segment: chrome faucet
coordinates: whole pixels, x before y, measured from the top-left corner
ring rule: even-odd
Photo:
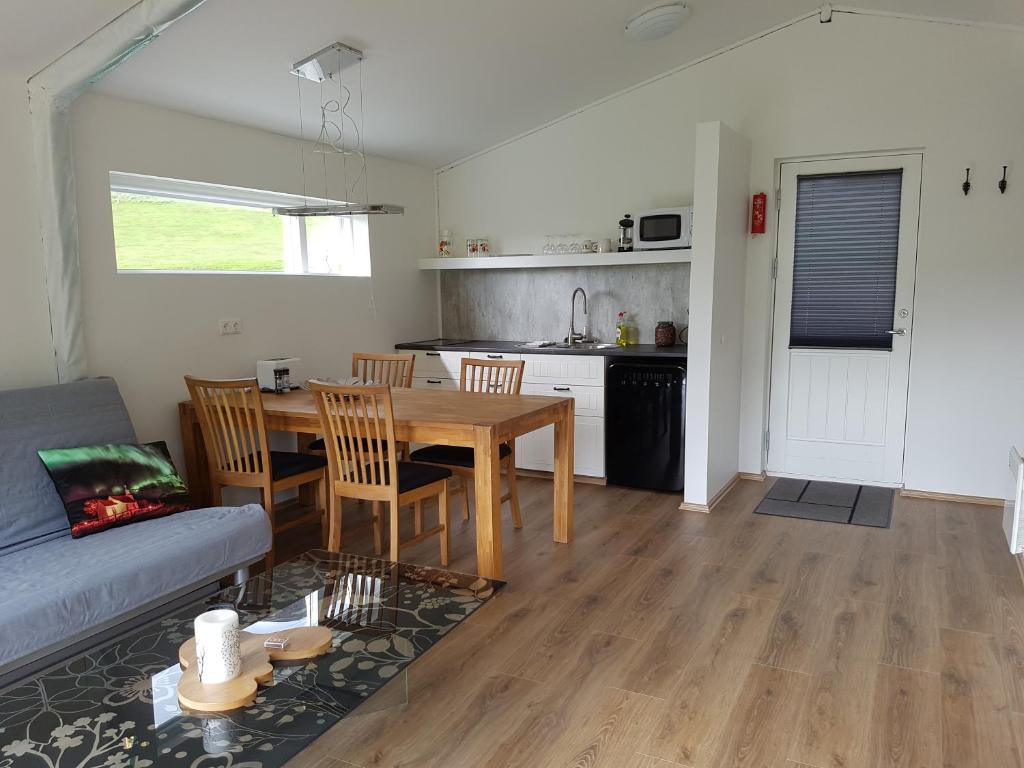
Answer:
[[[572,294],[570,322],[569,332],[566,341],[570,346],[578,342],[589,342],[593,340],[590,335],[587,302],[587,295],[585,291],[582,287],[577,287]],[[582,333],[577,333],[575,329],[575,305],[577,294],[582,294],[583,298],[584,325]]]

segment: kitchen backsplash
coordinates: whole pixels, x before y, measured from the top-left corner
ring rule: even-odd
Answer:
[[[443,335],[450,338],[520,340],[562,340],[568,333],[571,295],[576,287],[581,287],[587,292],[591,333],[603,341],[614,341],[617,312],[625,310],[630,320],[639,330],[639,343],[654,343],[655,324],[661,320],[672,320],[680,330],[688,324],[690,264],[666,264],[532,269],[459,270],[441,271],[441,299]],[[576,329],[582,330],[582,299],[578,297]]]

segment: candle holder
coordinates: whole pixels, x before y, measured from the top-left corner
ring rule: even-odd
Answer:
[[[237,677],[241,669],[241,654],[238,616],[235,611],[227,609],[218,609],[205,612],[196,618],[194,622],[197,669],[200,681],[204,684],[214,684],[227,682]]]

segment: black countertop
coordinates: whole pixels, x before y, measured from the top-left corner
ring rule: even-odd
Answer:
[[[433,339],[421,341],[400,343],[395,345],[396,349],[409,350],[484,352],[516,354],[564,354],[615,357],[664,357],[687,358],[687,347],[684,343],[669,347],[658,347],[652,344],[632,345],[625,347],[612,347],[601,349],[560,348],[556,347],[524,348],[520,346],[524,342],[499,340],[478,340]]]

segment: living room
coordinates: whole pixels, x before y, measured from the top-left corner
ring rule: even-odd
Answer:
[[[131,0],[51,1],[12,7],[0,32],[0,220],[4,233],[0,390],[0,570],[11,587],[0,608],[12,631],[0,645],[0,750],[11,766],[135,764],[767,766],[1018,765],[1024,752],[1019,526],[1024,418],[1021,291],[1024,269],[1015,222],[1024,65],[1024,14],[1018,4],[749,2],[431,3]],[[234,699],[240,679],[205,684],[201,617],[221,612],[264,671]],[[644,378],[666,388],[660,400],[625,386]],[[172,478],[151,513],[156,478]]]

